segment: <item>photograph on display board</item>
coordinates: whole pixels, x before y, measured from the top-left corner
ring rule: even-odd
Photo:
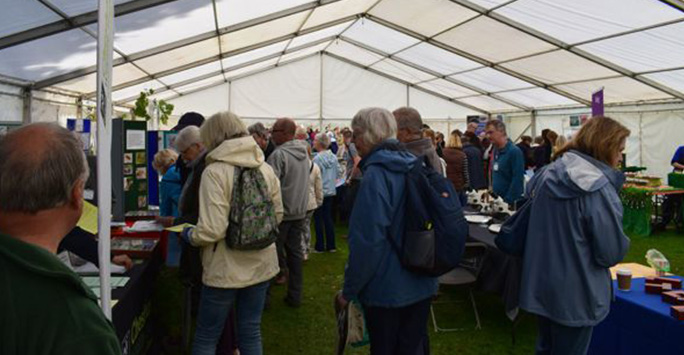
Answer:
[[[133,180],[134,181],[132,177],[125,177],[124,180],[124,191],[130,191],[131,188],[133,184]]]
[[[144,152],[136,152],[135,155],[136,165],[142,165],[146,164],[146,153]]]
[[[138,192],[143,193],[145,193],[147,190],[147,184],[143,183],[139,183],[141,184],[138,184]]]
[[[133,153],[124,153],[124,157],[123,160],[124,164],[132,164],[133,162]]]
[[[147,178],[146,169],[145,167],[139,167],[141,168],[136,168],[136,175],[135,173],[136,179],[142,180],[140,179],[145,179]]]
[[[138,199],[138,207],[141,208],[145,208],[147,204],[146,196],[139,196]]]
[[[129,164],[128,165],[124,165],[123,172],[124,175],[132,175],[133,173],[133,166]]]

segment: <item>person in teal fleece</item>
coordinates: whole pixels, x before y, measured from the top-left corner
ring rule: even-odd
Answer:
[[[487,136],[491,141],[495,148],[493,156],[493,162],[490,167],[492,186],[493,192],[502,198],[508,205],[513,205],[522,198],[524,186],[524,168],[525,160],[522,151],[509,140],[507,135],[505,124],[499,120],[492,120],[487,123],[485,128]]]
[[[52,123],[34,123],[11,132],[0,140],[0,285],[0,355],[58,354],[121,354],[120,344],[112,324],[107,320],[99,307],[97,298],[75,273],[55,256],[60,241],[77,223],[82,213],[84,184],[89,172],[80,140],[68,130]]]
[[[586,354],[591,339],[592,329],[608,315],[613,292],[610,268],[620,262],[628,251],[630,242],[623,232],[622,222],[623,208],[619,195],[624,179],[622,172],[616,169],[622,158],[622,153],[629,130],[614,120],[604,117],[594,117],[584,125],[574,138],[558,153],[560,157],[535,174],[527,188],[528,196],[533,195],[521,277],[520,307],[538,317],[539,331],[537,342],[537,354]]]
[[[354,142],[362,159],[360,165],[364,177],[360,186],[350,220],[348,241],[349,245],[349,256],[344,275],[344,284],[342,293],[337,302],[344,307],[348,300],[358,299],[364,307],[372,354],[429,354],[427,323],[431,300],[438,287],[437,279],[412,272],[402,267],[398,255],[391,247],[387,237],[394,238],[400,246],[404,225],[404,203],[405,175],[418,159],[395,139],[397,130],[396,121],[390,112],[381,108],[366,108],[357,113],[352,122]]]

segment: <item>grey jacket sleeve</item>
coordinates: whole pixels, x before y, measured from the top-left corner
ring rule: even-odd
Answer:
[[[622,206],[619,200],[612,191],[608,190],[612,188],[607,186],[583,198],[582,205],[584,217],[589,234],[591,247],[594,261],[601,267],[609,268],[622,261],[629,249],[630,241],[628,237],[624,234],[622,224]]]
[[[283,175],[285,170],[283,164],[284,166],[283,156],[282,151],[274,151],[267,160],[267,162],[272,168],[276,176],[281,180],[283,179]]]

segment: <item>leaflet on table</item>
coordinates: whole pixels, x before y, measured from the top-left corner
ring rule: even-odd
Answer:
[[[110,279],[110,284],[111,288],[125,287],[128,282],[130,278],[126,276],[112,276]],[[92,288],[100,288],[100,280],[99,276],[85,276],[81,279],[87,287]]]
[[[189,223],[184,223],[182,224],[166,228],[164,228],[168,231],[175,232],[179,233],[183,231],[184,228],[191,227],[195,227],[195,226]]]
[[[164,228],[163,226],[155,221],[147,220],[140,220],[135,222],[132,226],[124,229],[127,232],[158,232],[163,230]]]

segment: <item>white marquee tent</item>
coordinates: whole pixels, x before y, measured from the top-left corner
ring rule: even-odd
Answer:
[[[628,163],[650,167],[648,171],[663,176],[669,169],[669,160],[676,147],[684,143],[684,3],[680,0],[220,0],[115,0],[113,99],[118,113],[129,109],[142,89],[155,89],[154,98],[169,100],[176,105],[175,115],[192,110],[208,115],[229,108],[250,123],[289,115],[305,125],[344,126],[358,109],[372,105],[393,109],[406,104],[417,108],[432,127],[443,132],[464,127],[466,115],[503,115],[512,138],[549,128],[570,135],[569,115],[588,114],[592,92],[605,87],[606,114],[622,121],[632,132],[627,149]],[[0,122],[65,121],[67,117],[84,117],[84,107],[96,96],[97,0],[3,0],[0,15]]]

